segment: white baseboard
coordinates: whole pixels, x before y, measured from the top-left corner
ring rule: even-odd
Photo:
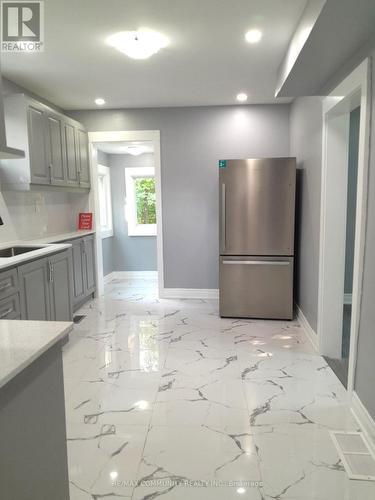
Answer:
[[[354,390],[352,394],[351,406],[351,410],[359,425],[366,438],[368,444],[373,454],[375,454],[375,422],[363,404],[358,395]],[[371,381],[368,382],[371,383]]]
[[[157,280],[158,276],[157,271],[116,271],[109,274],[104,277],[104,283],[106,284],[115,279],[148,279]]]
[[[193,299],[218,299],[219,295],[219,289],[193,289],[187,288],[189,289],[171,288],[165,288],[160,291],[161,298],[172,299],[190,298]]]
[[[296,303],[296,306],[297,318],[301,325],[309,340],[316,351],[319,352],[319,345],[318,338],[317,334],[311,326],[307,319],[298,305]]]
[[[352,296],[351,292],[349,295],[349,293],[345,293],[344,296],[344,304],[347,305],[351,305],[352,303]]]

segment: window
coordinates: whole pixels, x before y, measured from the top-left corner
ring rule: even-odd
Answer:
[[[102,165],[98,165],[98,187],[99,209],[99,213],[101,232],[101,238],[107,238],[113,236],[112,204],[111,198],[110,169],[107,167]]]
[[[142,168],[125,168],[126,194],[126,219],[128,223],[128,236],[156,236],[156,201],[155,178],[155,169],[152,167]]]

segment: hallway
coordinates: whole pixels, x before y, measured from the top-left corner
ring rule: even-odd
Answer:
[[[234,320],[219,318],[217,300],[157,300],[156,282],[141,280],[115,280],[107,285],[104,298],[93,300],[79,311],[85,318],[76,326],[68,344],[64,347],[64,370],[71,500],[130,498],[136,500],[160,497],[167,500],[204,499],[228,500],[233,498],[296,500],[369,500],[375,498],[375,482],[348,480],[330,437],[329,430],[356,430],[356,424],[346,404],[346,391],[322,358],[317,355],[297,322]]]

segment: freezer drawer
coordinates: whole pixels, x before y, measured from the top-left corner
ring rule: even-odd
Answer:
[[[293,257],[236,257],[220,256],[220,317],[229,317],[258,318],[271,319],[293,319]]]

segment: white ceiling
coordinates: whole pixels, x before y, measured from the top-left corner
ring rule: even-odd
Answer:
[[[249,94],[248,103],[275,102],[274,95],[277,79],[277,72],[307,0],[63,0],[47,0],[45,4],[45,53],[2,54],[3,73],[9,79],[65,109],[95,109],[94,98],[99,97],[106,99],[108,108],[210,105],[234,104],[236,93],[242,91]],[[162,32],[170,38],[170,45],[148,60],[132,60],[106,44],[105,39],[114,32],[145,27]],[[253,27],[263,30],[263,38],[259,44],[251,45],[244,41],[244,33]]]
[[[110,154],[130,154],[126,150],[129,146],[132,147],[140,146],[144,149],[144,153],[153,153],[154,151],[153,143],[150,141],[121,141],[115,142],[99,142],[95,143],[97,149],[105,153]]]

